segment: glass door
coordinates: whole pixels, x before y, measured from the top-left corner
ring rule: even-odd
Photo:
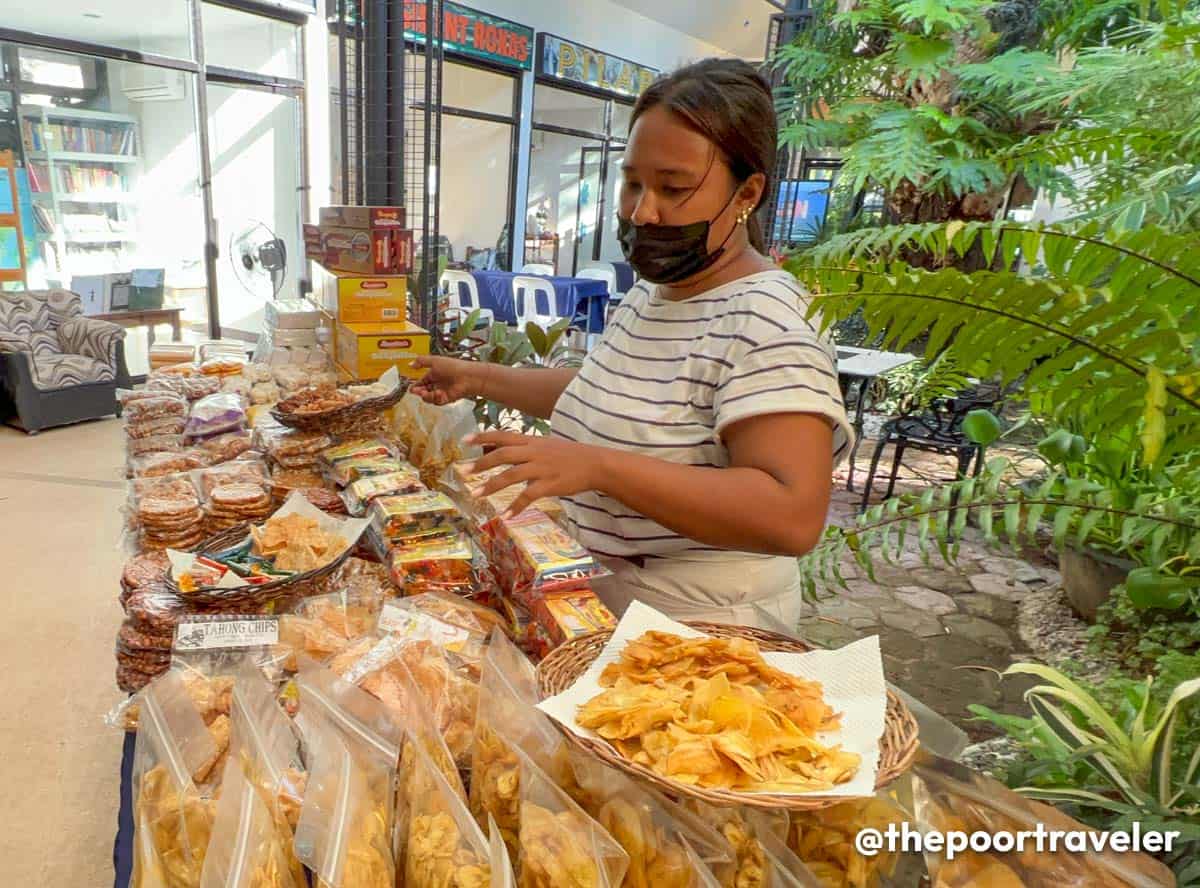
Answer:
[[[604,170],[603,198],[598,209],[602,223],[600,228],[598,249],[594,255],[595,260],[609,262],[624,262],[625,260],[618,238],[618,217],[622,179],[622,166],[625,149],[623,145],[609,145]]]
[[[593,260],[600,236],[601,208],[603,204],[603,165],[604,146],[582,146],[580,154],[572,262],[570,274],[574,275]]]
[[[298,90],[209,82],[207,88],[213,212],[217,225],[217,290],[222,336],[256,340],[263,325],[263,309],[268,299],[299,297],[299,280],[305,276],[301,233],[302,213],[302,154],[295,147],[301,143],[301,103]]]

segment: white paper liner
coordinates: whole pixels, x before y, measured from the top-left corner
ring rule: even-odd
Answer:
[[[316,520],[322,531],[340,537],[348,543],[342,552],[354,547],[371,521],[366,518],[338,518],[317,508],[305,496],[302,491],[294,490],[280,507],[270,517],[282,517],[295,513]],[[185,573],[189,572],[199,554],[168,549],[166,553],[171,566],[171,577],[178,583]],[[226,571],[214,588],[234,588],[246,585],[245,579],[236,575],[233,571]]]
[[[878,636],[871,636],[836,650],[816,650],[805,653],[763,651],[763,657],[769,664],[790,674],[822,683],[825,702],[842,715],[839,729],[818,735],[820,742],[858,753],[863,761],[852,780],[832,788],[811,793],[820,796],[858,797],[874,795],[879,758],[879,741],[885,728],[886,690]],[[636,600],[628,607],[607,644],[589,667],[570,688],[539,703],[540,709],[578,735],[602,742],[604,738],[576,723],[577,709],[605,689],[598,683],[601,673],[607,665],[618,660],[626,643],[649,631],[660,631],[690,638],[706,635],[673,620]],[[746,793],[769,795],[776,793]]]

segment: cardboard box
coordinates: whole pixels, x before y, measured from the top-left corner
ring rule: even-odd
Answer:
[[[407,321],[407,278],[403,276],[338,276],[326,279],[326,286],[333,292],[325,297],[326,304],[337,305],[337,320],[348,323],[379,323],[402,324]]]
[[[370,275],[405,275],[413,268],[413,231],[405,229],[361,229],[304,225],[305,257],[316,261],[329,271],[345,274]]]
[[[402,229],[406,227],[406,212],[404,207],[372,206],[332,206],[319,208],[319,224],[324,227],[341,227],[367,230],[379,228]]]
[[[401,374],[415,379],[423,375],[423,371],[417,371],[412,368],[412,362],[416,357],[430,354],[431,337],[429,332],[414,324],[348,323],[338,322],[335,335],[335,359],[337,364],[354,378],[359,380],[378,379],[389,367],[396,366]]]

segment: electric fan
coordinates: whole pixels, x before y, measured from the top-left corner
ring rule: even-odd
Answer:
[[[284,282],[287,259],[285,242],[262,222],[252,221],[238,228],[230,239],[229,250],[235,276],[247,291],[263,298],[277,298]]]

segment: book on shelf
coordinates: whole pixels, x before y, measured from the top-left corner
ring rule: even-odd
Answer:
[[[53,218],[47,208],[36,203],[32,208],[35,220],[39,231],[46,234],[52,234],[54,230]]]

